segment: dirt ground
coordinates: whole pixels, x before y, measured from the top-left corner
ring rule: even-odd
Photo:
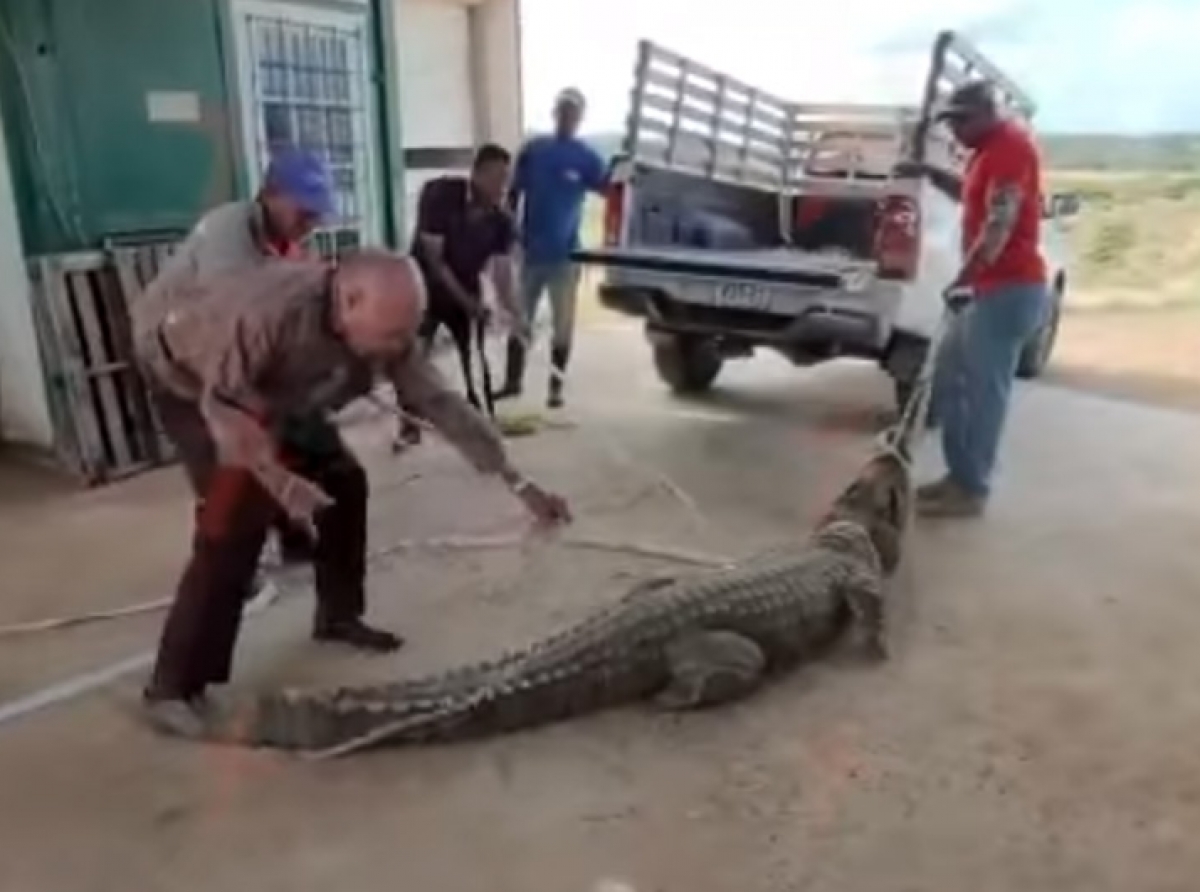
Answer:
[[[1200,412],[1200,307],[1143,311],[1084,311],[1067,314],[1063,319],[1053,369],[1047,380],[1066,386],[1148,403]]]
[[[844,892],[848,890],[1088,892],[1192,892],[1200,867],[1200,695],[1196,690],[1200,573],[1190,550],[1200,538],[1199,417],[1037,384],[1020,389],[992,512],[980,522],[918,526],[893,595],[894,660],[878,668],[839,658],[789,677],[752,700],[717,712],[672,719],[636,707],[514,737],[439,749],[398,750],[317,766],[266,753],[200,747],[155,739],[130,718],[140,676],[0,726],[0,887],[4,892],[434,890],[449,892]],[[690,405],[669,399],[653,376],[640,335],[624,326],[598,325],[583,338],[567,420],[575,425],[512,443],[523,466],[573,499],[577,533],[733,556],[799,536],[861,458],[887,404],[888,387],[873,368],[848,362],[800,372],[768,357],[729,367],[712,399]],[[670,563],[577,550],[549,540],[518,549],[458,553],[400,552],[371,566],[372,616],[411,638],[396,658],[365,658],[308,644],[309,595],[290,597],[248,623],[236,667],[239,691],[281,683],[384,678],[482,656],[563,625]],[[0,561],[5,569],[0,625],[161,596],[168,590],[186,538],[188,507],[178,475],[169,470],[82,495],[25,475],[0,475]],[[363,420],[350,433],[374,480],[373,547],[428,537],[518,530],[522,515],[499,488],[478,480],[440,443],[397,459],[386,453],[387,425]],[[0,641],[0,704],[151,648],[161,615]],[[1063,368],[1076,370],[1096,341],[1071,319]]]

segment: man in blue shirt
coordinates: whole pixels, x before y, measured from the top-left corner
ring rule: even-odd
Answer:
[[[604,188],[607,174],[605,162],[589,145],[576,136],[585,110],[585,99],[577,89],[562,90],[554,106],[555,133],[530,139],[519,153],[509,198],[520,222],[522,253],[520,296],[524,330],[508,339],[506,381],[497,398],[515,397],[521,393],[528,344],[543,292],[549,293],[553,322],[548,406],[555,409],[563,405],[563,383],[572,343],[579,274],[570,254],[578,247],[584,200],[588,191],[600,192]]]

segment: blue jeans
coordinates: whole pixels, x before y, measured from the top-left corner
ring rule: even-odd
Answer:
[[[569,260],[549,263],[539,262],[522,264],[520,281],[520,296],[527,326],[531,329],[537,315],[543,293],[548,293],[552,312],[553,346],[562,349],[570,349],[574,329],[579,275],[579,268]]]
[[[933,391],[934,411],[942,426],[942,447],[950,479],[970,494],[986,498],[1007,413],[1012,386],[1021,352],[1043,321],[1049,304],[1047,287],[1041,283],[1003,286],[978,294],[969,305],[952,317],[936,361]]]

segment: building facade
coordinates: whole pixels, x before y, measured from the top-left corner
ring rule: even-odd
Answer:
[[[48,258],[73,258],[65,268],[79,268],[84,255],[101,263],[104,253],[179,238],[203,212],[218,203],[253,194],[271,150],[286,143],[320,151],[333,170],[337,191],[337,217],[317,235],[321,247],[331,252],[363,244],[403,245],[411,230],[414,192],[431,173],[463,169],[477,143],[490,139],[515,146],[521,132],[519,0],[103,0],[6,0],[0,7],[0,110],[4,124],[0,154],[0,437],[60,449],[63,410],[54,403],[67,364],[55,362],[49,322],[39,322],[45,281],[29,284],[28,270]]]

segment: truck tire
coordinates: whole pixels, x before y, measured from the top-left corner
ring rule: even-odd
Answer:
[[[1029,380],[1039,378],[1049,364],[1055,346],[1061,318],[1062,286],[1059,282],[1052,293],[1052,301],[1047,320],[1024,347],[1018,361],[1017,376],[1022,379]]]
[[[696,395],[707,391],[718,376],[724,361],[713,342],[707,339],[676,336],[669,340],[657,341],[652,346],[655,366],[660,378],[677,394]]]

